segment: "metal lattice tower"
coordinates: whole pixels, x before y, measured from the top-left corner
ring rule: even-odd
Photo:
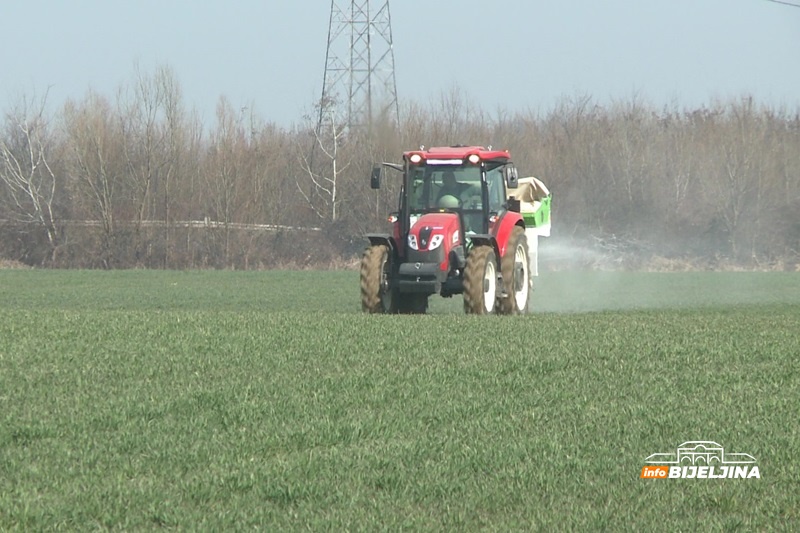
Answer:
[[[345,119],[349,128],[366,126],[383,114],[396,120],[399,114],[394,67],[394,56],[392,43],[391,18],[388,0],[332,0],[322,95],[320,102],[320,123],[323,111],[327,106],[335,105]]]

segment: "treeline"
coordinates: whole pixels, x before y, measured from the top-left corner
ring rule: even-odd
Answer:
[[[167,67],[149,74],[139,72],[113,96],[90,93],[49,113],[45,97],[24,99],[6,112],[0,134],[0,257],[38,266],[85,268],[301,268],[348,264],[364,247],[364,232],[386,230],[385,215],[396,206],[399,180],[389,179],[380,191],[369,190],[369,172],[373,161],[398,161],[402,151],[423,145],[480,144],[509,149],[522,175],[538,175],[554,194],[553,238],[613,243],[618,252],[643,257],[695,261],[722,261],[743,266],[795,264],[800,256],[800,113],[762,105],[749,98],[713,103],[698,109],[656,108],[636,98],[606,106],[595,105],[589,96],[569,99],[547,111],[484,112],[455,88],[427,106],[412,102],[403,107],[399,125],[380,118],[370,127],[349,132],[338,119],[334,104],[315,109],[302,122],[285,129],[259,117],[255,109],[235,106],[221,97],[213,125],[203,124],[184,103],[179,82]]]

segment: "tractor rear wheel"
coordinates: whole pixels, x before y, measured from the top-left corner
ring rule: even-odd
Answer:
[[[387,245],[372,245],[367,248],[362,257],[360,271],[360,282],[362,310],[368,313],[396,313],[396,293],[391,287],[392,265],[390,249]]]
[[[497,293],[497,261],[495,252],[491,246],[480,245],[474,247],[468,255],[463,279],[464,293],[464,309],[467,314],[491,314],[495,312]]]
[[[530,277],[527,240],[523,228],[515,225],[507,243],[505,254],[501,261],[501,267],[504,289],[507,296],[498,300],[498,313],[508,315],[523,314],[527,312],[529,297],[529,283]]]

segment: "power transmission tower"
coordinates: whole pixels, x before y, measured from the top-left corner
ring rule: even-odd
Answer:
[[[322,95],[320,102],[320,125],[325,110],[332,106],[342,113],[347,127],[351,129],[371,125],[373,120],[383,115],[397,120],[399,115],[394,66],[394,56],[392,43],[391,18],[388,0],[332,0]]]

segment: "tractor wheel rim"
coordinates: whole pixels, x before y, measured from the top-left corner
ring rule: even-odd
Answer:
[[[487,313],[491,313],[494,309],[496,296],[496,289],[497,277],[494,263],[491,261],[487,261],[484,276],[484,280],[483,284],[484,290],[484,303],[483,301],[484,309]]]
[[[514,296],[518,309],[524,309],[527,303],[528,296],[529,280],[528,259],[524,249],[522,246],[518,246],[515,255],[515,271],[518,264],[521,264],[522,279],[518,282],[516,279],[514,284],[515,292]]]

